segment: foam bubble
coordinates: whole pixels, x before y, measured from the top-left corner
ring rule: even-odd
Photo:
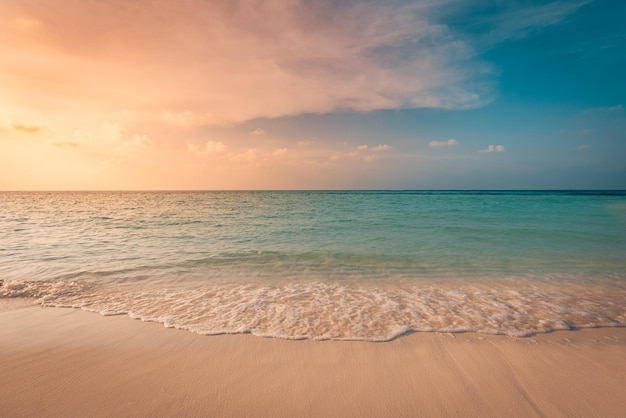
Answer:
[[[161,323],[168,327],[183,329],[206,335],[240,333],[250,333],[258,336],[297,339],[386,341],[411,331],[444,332],[477,332],[521,337],[549,331],[602,326],[626,326],[626,290],[595,288],[582,290],[573,286],[569,289],[526,287],[447,287],[425,286],[387,287],[360,286],[318,282],[285,284],[281,286],[228,284],[183,286],[142,289],[136,286],[100,286],[83,282],[49,282],[5,281],[0,287],[0,297],[31,297],[44,306],[80,308],[106,315],[127,315],[133,318]]]

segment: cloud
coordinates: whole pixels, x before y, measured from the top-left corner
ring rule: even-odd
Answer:
[[[438,141],[434,140],[429,143],[430,148],[431,147],[450,147],[454,146],[458,144],[458,141],[454,139],[450,139],[446,141]]]
[[[121,127],[119,123],[105,123],[102,128],[105,139],[112,140],[119,140],[128,133],[123,127]]]
[[[595,114],[600,113],[608,113],[619,112],[623,110],[623,105],[621,104],[611,106],[590,108],[583,111],[582,112],[583,115]]]
[[[246,150],[246,151],[238,153],[231,153],[228,155],[228,159],[235,161],[253,162],[257,160],[258,156],[258,154],[257,150],[253,148],[250,148]]]
[[[508,40],[524,38],[535,32],[547,27],[559,24],[583,6],[594,0],[583,0],[579,1],[555,1],[534,5],[515,1],[490,3],[481,10],[480,5],[473,2],[461,3],[460,7],[472,7],[471,11],[465,10],[466,20],[472,29],[476,46],[484,50]],[[467,19],[467,16],[476,16],[472,19]]]
[[[582,144],[584,145],[581,145],[577,147],[576,148],[577,151],[583,151],[587,149],[588,147],[588,145],[586,144]]]
[[[234,162],[254,162],[258,160],[262,157],[259,151],[255,148],[250,148],[240,151],[230,151],[224,142],[210,140],[205,143],[204,147],[201,148],[194,144],[187,144],[187,151],[200,156],[210,157],[222,160]],[[263,157],[267,157],[271,156],[275,157],[283,155],[287,153],[287,148],[280,148],[269,153],[265,153]]]
[[[124,140],[118,149],[123,152],[128,152],[133,149],[137,149],[153,147],[154,145],[153,141],[149,139],[146,135],[135,135],[130,139]]]
[[[368,154],[370,155],[366,155],[363,157],[363,161],[367,162],[371,162],[376,161],[380,159],[380,156],[373,154]]]
[[[209,155],[213,155],[220,154],[226,152],[227,148],[225,144],[223,142],[217,141],[209,141],[205,143],[204,152]]]
[[[477,151],[480,153],[504,152],[505,149],[503,145],[490,145],[485,149]]]
[[[381,144],[373,147],[364,144],[356,147],[356,150],[348,152],[347,156],[354,158],[358,158],[365,162],[372,162],[380,160],[380,156],[376,154],[367,154],[363,155],[362,151],[373,151],[377,152],[391,150],[391,146],[385,144]],[[336,155],[334,155],[329,158],[329,161],[334,161],[340,158]]]
[[[381,144],[374,146],[370,147],[369,145],[365,144],[356,147],[356,151],[362,151],[371,150],[377,152],[387,151],[392,149],[391,145],[385,144]],[[354,155],[355,155],[359,154],[355,151]]]
[[[257,128],[250,132],[250,134],[260,136],[265,135],[266,133],[263,129],[259,128]]]
[[[134,135],[132,139],[132,143],[134,146],[141,147],[150,147],[154,146],[154,145],[153,141],[149,139],[146,135]]]
[[[60,148],[77,148],[78,146],[79,145],[75,142],[69,141],[56,141],[58,142],[53,142],[53,146]]]
[[[258,118],[272,118],[310,113],[427,107],[452,109],[478,107],[494,98],[495,79],[489,80],[491,68],[478,58],[471,45],[434,17],[440,5],[430,0],[377,2],[373,1],[313,2],[306,0],[272,1],[210,1],[192,0],[181,2],[162,0],[109,1],[55,0],[56,13],[36,2],[10,2],[15,4],[0,6],[0,16],[5,9],[42,23],[41,36],[19,36],[15,34],[5,40],[3,58],[11,72],[13,95],[35,101],[44,98],[52,103],[73,101],[94,108],[109,109],[120,104],[136,112],[147,112],[165,123],[182,128],[210,125],[230,125]],[[18,95],[26,88],[36,95]]]
[[[41,126],[37,125],[28,124],[20,123],[14,123],[10,126],[15,130],[20,132],[29,133],[39,133],[45,131],[45,128]]]
[[[280,156],[285,155],[288,151],[288,149],[286,148],[281,148],[273,151],[272,154],[275,156]]]

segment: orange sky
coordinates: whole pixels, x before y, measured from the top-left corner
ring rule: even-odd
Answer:
[[[411,15],[366,4],[346,10],[307,6],[301,1],[111,1],[57,0],[53,1],[5,1],[0,4],[0,89],[2,93],[0,120],[0,189],[23,189],[318,188],[353,187],[366,176],[374,178],[394,149],[380,140],[364,138],[362,143],[334,138],[308,137],[305,131],[296,137],[283,137],[262,126],[265,119],[344,110],[361,111],[412,106],[459,107],[476,105],[480,98],[454,84],[465,75],[444,65],[451,52],[463,54],[463,45],[442,41],[440,52],[424,48],[419,57],[390,67],[370,53],[411,36],[425,36],[443,30]],[[242,129],[242,124],[253,119],[259,123]]]
[[[622,69],[619,39],[620,24],[603,24],[615,14],[597,2],[495,2],[492,8],[463,0],[320,1],[292,0],[1,0],[0,9],[0,190],[153,189],[339,189],[362,188],[554,188],[619,187],[623,164],[619,158],[623,136],[620,82]],[[579,25],[592,27],[591,38],[582,36]]]

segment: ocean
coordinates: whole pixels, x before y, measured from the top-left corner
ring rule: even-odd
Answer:
[[[245,333],[276,338],[387,341],[409,332],[475,332],[522,337],[545,332],[591,327],[626,326],[626,192],[614,191],[154,191],[145,192],[0,192],[0,298],[28,298],[43,306],[78,308],[104,315],[124,315],[202,334]]]

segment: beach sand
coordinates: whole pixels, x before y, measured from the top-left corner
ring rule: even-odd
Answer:
[[[42,416],[274,416],[350,416],[395,417],[408,416],[539,416],[626,417],[626,328],[610,328],[560,332],[519,339],[468,333],[460,334],[414,333],[383,343],[324,341],[291,341],[243,335],[203,336],[121,316],[107,317],[79,310],[33,306],[32,300],[6,299],[0,301],[0,417]]]

